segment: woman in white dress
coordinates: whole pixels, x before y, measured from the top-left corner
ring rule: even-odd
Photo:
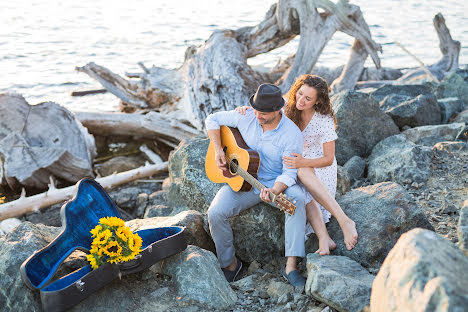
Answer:
[[[323,255],[328,254],[337,246],[326,231],[325,222],[329,222],[330,214],[336,218],[344,234],[344,241],[348,250],[352,250],[357,242],[358,236],[354,222],[345,214],[335,199],[337,180],[337,165],[335,157],[335,141],[337,137],[335,130],[336,122],[328,92],[328,84],[323,78],[313,75],[303,75],[298,78],[287,94],[288,99],[284,109],[285,113],[302,131],[304,139],[303,154],[293,154],[289,157],[284,157],[285,164],[291,168],[298,168],[298,177],[307,190],[306,194],[308,203],[306,207],[307,219],[315,232],[319,240],[319,249],[315,252]]]
[[[337,166],[335,156],[335,141],[337,137],[335,130],[336,121],[328,94],[328,85],[323,78],[313,75],[303,75],[298,78],[287,94],[287,101],[284,110],[285,114],[299,127],[303,134],[304,140],[303,155],[295,154],[284,158],[285,164],[291,168],[298,168],[298,177],[306,189],[306,206],[307,220],[312,228],[309,232],[315,232],[319,240],[319,249],[315,252],[321,255],[330,254],[330,250],[336,249],[336,245],[329,235],[326,228],[325,223],[329,221],[330,214],[336,218],[344,234],[344,241],[348,250],[352,250],[357,242],[358,236],[354,222],[345,214],[335,199],[337,180]],[[235,108],[239,113],[245,113],[249,106]]]

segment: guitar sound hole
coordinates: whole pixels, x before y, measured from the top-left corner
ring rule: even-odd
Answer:
[[[238,161],[237,159],[233,159],[231,162],[230,166],[229,167],[230,173],[234,175],[237,171]]]

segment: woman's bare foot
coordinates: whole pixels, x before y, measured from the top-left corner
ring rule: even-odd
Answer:
[[[329,237],[326,237],[319,239],[319,249],[314,253],[317,253],[322,256],[325,255],[329,255],[331,250],[334,250],[336,247],[336,245],[334,241],[328,236]]]
[[[358,235],[354,221],[348,218],[343,224],[340,224],[344,237],[344,241],[346,246],[348,250],[352,250],[355,246],[357,243],[358,239]]]

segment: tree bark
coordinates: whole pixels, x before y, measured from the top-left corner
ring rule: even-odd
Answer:
[[[46,188],[49,180],[49,176],[52,175],[73,183],[84,177],[93,177],[92,160],[96,153],[94,139],[69,111],[54,102],[47,102],[36,105],[29,105],[22,96],[13,94],[1,94],[0,99],[0,158],[4,179],[12,189],[16,189],[18,183],[24,186],[39,188]]]
[[[158,112],[150,112],[145,114],[102,113],[80,112],[74,112],[76,118],[87,128],[90,133],[101,136],[111,136],[115,135],[128,136],[133,136],[157,140],[161,138],[176,144],[185,139],[189,139],[201,134],[203,134],[194,128]]]

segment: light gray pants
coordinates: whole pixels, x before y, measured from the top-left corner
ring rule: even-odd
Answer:
[[[228,219],[239,214],[240,212],[261,202],[260,196],[252,190],[248,192],[234,192],[228,185],[224,185],[218,192],[212,202],[208,211],[208,215],[210,231],[215,244],[218,259],[222,268],[229,266],[234,261],[235,255],[235,251],[233,243],[233,234]],[[305,257],[305,227],[306,223],[305,200],[305,195],[302,189],[297,185],[293,185],[284,192],[292,201],[296,201],[296,209],[294,215],[285,214],[285,257],[294,256]]]

